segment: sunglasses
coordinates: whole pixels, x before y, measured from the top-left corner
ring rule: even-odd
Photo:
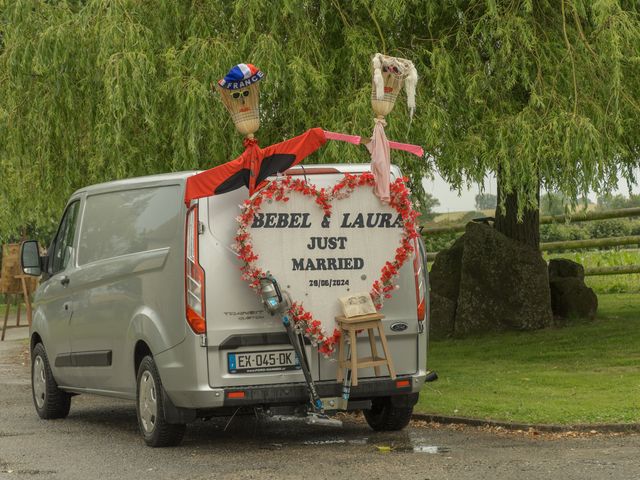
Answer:
[[[240,98],[242,96],[246,97],[248,96],[250,92],[247,90],[246,90],[242,92],[233,92],[232,95],[233,98],[236,99]]]

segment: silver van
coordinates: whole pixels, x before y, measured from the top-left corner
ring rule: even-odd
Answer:
[[[43,277],[35,296],[30,338],[33,400],[39,417],[46,419],[67,417],[73,395],[87,393],[136,400],[139,429],[149,446],[177,445],[184,435],[185,425],[198,419],[260,411],[269,414],[289,414],[301,411],[308,400],[305,381],[299,369],[241,369],[236,360],[246,353],[274,353],[273,357],[290,360],[291,344],[280,321],[264,311],[261,300],[240,277],[238,257],[230,248],[236,231],[239,206],[247,196],[246,188],[194,201],[189,209],[183,201],[186,179],[198,172],[182,172],[115,181],[80,189],[71,196],[47,256],[40,257],[35,240],[23,243],[21,264],[25,273]],[[363,370],[358,385],[352,388],[348,409],[362,409],[370,426],[376,430],[397,430],[406,426],[425,380],[428,327],[427,274],[422,246],[413,261],[408,261],[400,272],[398,295],[384,303],[384,326],[398,378],[375,377],[373,369]],[[285,174],[303,176],[320,187],[334,184],[346,173],[358,174],[369,170],[369,165],[296,166]],[[310,349],[309,365],[320,395],[339,397],[343,385],[336,383],[336,364]],[[392,177],[399,177],[400,171],[393,166]]]

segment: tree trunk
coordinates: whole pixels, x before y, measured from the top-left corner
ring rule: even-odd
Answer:
[[[523,217],[522,222],[518,222],[517,213],[518,213],[517,200],[517,194],[513,193],[507,194],[504,200],[505,208],[502,212],[500,206],[502,198],[500,186],[500,175],[498,175],[497,202],[494,227],[499,232],[512,239],[538,249],[540,242],[539,213],[539,209],[526,209],[523,213]],[[539,188],[538,186],[537,198],[539,203]]]

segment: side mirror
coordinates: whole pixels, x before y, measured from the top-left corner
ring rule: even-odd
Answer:
[[[22,270],[25,274],[35,276],[40,276],[42,272],[41,260],[39,251],[38,242],[34,240],[30,240],[22,243],[21,250],[21,264]]]

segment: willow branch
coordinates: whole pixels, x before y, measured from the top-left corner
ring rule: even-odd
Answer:
[[[368,5],[365,5],[370,17],[374,23],[377,29],[382,45],[382,53],[386,55],[387,54],[386,45],[386,44],[381,28],[379,24]]]
[[[566,20],[564,0],[561,1],[561,6],[563,25],[563,34],[570,58],[572,66],[572,71],[574,94],[574,107],[573,111],[574,117],[577,113],[577,104],[578,96],[576,74],[575,63],[573,55],[573,50],[568,38],[566,27]]]
[[[341,18],[342,22],[345,26],[350,27],[350,25],[347,18],[338,1],[332,0],[331,4],[332,3],[334,7],[338,12]]]
[[[587,48],[593,56],[597,58],[597,55],[589,43],[586,37],[582,28],[580,20],[576,10],[575,5],[571,12],[572,13],[577,30],[580,37]]]

